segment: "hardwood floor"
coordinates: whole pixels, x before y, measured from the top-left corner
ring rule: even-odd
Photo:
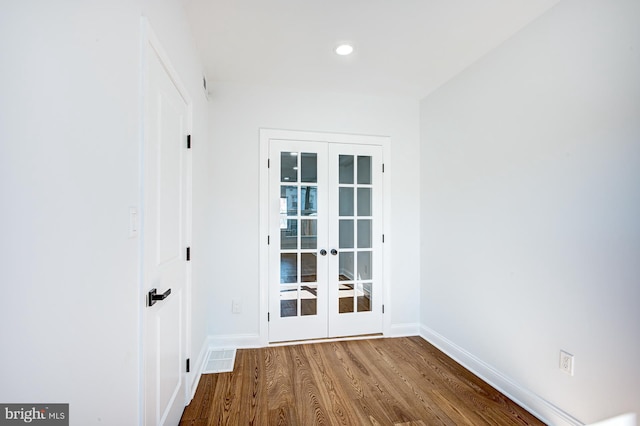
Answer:
[[[180,425],[376,425],[413,426],[426,425],[544,425],[539,420],[419,337],[407,337],[335,342],[238,350],[233,373],[203,375],[194,398],[183,414]]]

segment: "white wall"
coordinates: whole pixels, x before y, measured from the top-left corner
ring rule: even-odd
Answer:
[[[142,302],[138,280],[138,240],[128,238],[128,207],[138,205],[139,142],[140,16],[146,14],[194,100],[195,133],[205,139],[204,98],[199,96],[200,70],[179,1],[33,1],[3,2],[0,17],[0,200],[0,284],[3,292],[0,300],[0,402],[69,402],[72,425],[115,424],[137,424],[140,414],[139,313]],[[195,318],[193,351],[197,352],[204,339],[204,319]],[[203,176],[202,162],[195,159],[194,175]],[[202,184],[195,185],[195,205],[200,204]],[[202,214],[195,214],[193,226],[202,226]],[[194,278],[201,273],[194,265]],[[196,238],[193,245],[205,245]],[[203,311],[196,305],[196,317]]]
[[[459,346],[513,381],[586,423],[629,411],[640,412],[640,190],[640,4],[636,0],[565,0],[510,40],[421,102],[421,211],[422,237],[421,318],[423,325]],[[557,368],[560,348],[575,355],[575,377],[571,377]]]
[[[208,319],[209,335],[257,335],[259,331],[259,251],[261,242],[259,236],[259,128],[271,128],[382,135],[391,137],[391,161],[387,161],[391,175],[392,230],[393,252],[391,261],[393,301],[389,305],[392,325],[417,324],[419,319],[419,232],[419,154],[419,103],[415,100],[382,98],[343,94],[307,92],[225,84],[218,84],[212,87],[210,130],[215,153],[211,164],[213,179],[209,182],[211,195],[216,205],[215,213],[211,217],[214,228],[208,237],[217,243],[215,254],[210,260],[210,274],[217,277],[211,284],[211,308]],[[231,298],[240,298],[243,305],[242,315],[231,314]]]

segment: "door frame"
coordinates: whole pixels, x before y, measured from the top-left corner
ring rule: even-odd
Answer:
[[[138,220],[140,231],[137,236],[138,240],[138,283],[139,297],[138,301],[139,311],[139,396],[139,424],[145,424],[145,405],[146,401],[145,374],[145,360],[146,354],[145,341],[147,298],[148,287],[144,273],[144,253],[145,209],[145,148],[146,130],[145,111],[148,74],[147,54],[152,49],[161,63],[186,104],[187,114],[185,129],[188,134],[192,134],[193,124],[193,103],[191,98],[169,58],[152,28],[147,17],[143,16],[140,19],[140,67],[139,106],[140,120],[138,150],[139,154],[138,191]],[[186,262],[184,317],[185,328],[184,333],[184,359],[191,358],[191,319],[192,269],[191,262]],[[192,242],[192,156],[189,149],[186,154],[186,213],[185,246],[191,246]],[[194,373],[186,373],[186,368],[183,377],[185,385],[184,392],[184,401],[188,402],[192,393],[193,380],[189,380]]]
[[[384,172],[382,176],[383,205],[383,213],[382,226],[386,241],[382,245],[383,269],[383,289],[382,293],[384,309],[383,322],[383,335],[389,334],[391,324],[392,300],[390,291],[391,285],[391,261],[390,257],[392,240],[391,235],[391,203],[390,184],[391,180],[390,153],[391,138],[387,136],[322,132],[261,128],[259,134],[260,151],[259,160],[259,172],[260,180],[259,203],[260,218],[259,227],[259,292],[260,296],[259,311],[259,335],[260,345],[269,346],[268,328],[269,298],[269,248],[268,244],[269,232],[269,144],[271,139],[305,142],[322,142],[381,146],[383,151]]]

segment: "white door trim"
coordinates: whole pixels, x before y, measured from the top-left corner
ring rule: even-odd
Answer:
[[[145,108],[148,79],[148,72],[147,55],[148,49],[152,49],[162,64],[186,105],[187,109],[187,119],[185,125],[187,132],[191,134],[193,127],[193,103],[177,72],[173,67],[169,58],[150,25],[147,17],[140,17],[140,63],[139,108],[140,120],[138,149],[139,155],[139,167],[138,180],[139,226],[141,231],[138,237],[138,278],[139,296],[138,300],[139,312],[138,316],[139,336],[139,356],[138,360],[139,370],[139,424],[145,424],[145,349],[144,345],[145,319],[145,309],[147,309],[147,286],[143,272],[145,215],[144,171],[145,164],[144,160],[145,142]],[[185,298],[185,358],[191,358],[191,316],[192,270],[191,263],[187,262],[186,269]],[[186,161],[187,172],[186,181],[186,220],[185,241],[187,246],[191,246],[192,240],[192,156],[188,151]],[[195,373],[185,374],[185,401],[189,400],[193,383],[189,375],[195,376]]]
[[[389,334],[391,325],[392,300],[390,291],[391,285],[391,263],[390,259],[392,239],[391,230],[390,184],[391,178],[390,153],[391,137],[384,136],[304,131],[260,128],[259,144],[260,142],[259,169],[260,184],[259,199],[260,220],[259,227],[259,292],[260,296],[259,323],[260,345],[265,346],[269,345],[267,315],[269,311],[268,295],[269,285],[268,266],[269,252],[267,241],[269,234],[269,171],[268,167],[269,153],[269,141],[273,139],[298,141],[325,142],[370,145],[378,145],[383,147],[383,160],[385,169],[383,175],[383,232],[385,236],[385,242],[382,246],[383,256],[383,275],[384,285],[383,294],[385,309],[385,314],[383,318],[383,334]]]

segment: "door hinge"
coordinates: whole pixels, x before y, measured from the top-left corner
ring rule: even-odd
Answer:
[[[268,235],[267,240],[267,244],[270,245],[270,235]]]
[[[268,159],[267,164],[268,162],[267,167],[270,168],[270,159]]]
[[[386,172],[385,171],[385,166],[383,162],[382,164],[382,173]]]
[[[191,149],[191,135],[189,135],[191,134],[187,135],[187,149]]]
[[[386,242],[385,241],[385,236],[386,235],[382,234],[382,243]]]
[[[384,304],[382,306],[382,313],[384,314],[385,311]]]
[[[186,250],[186,261],[190,261],[191,260],[190,257],[190,247],[187,247]]]
[[[189,373],[190,371],[190,360],[188,357],[186,360],[186,372]]]
[[[268,314],[268,323],[270,320],[270,313],[268,312],[267,316]]]

